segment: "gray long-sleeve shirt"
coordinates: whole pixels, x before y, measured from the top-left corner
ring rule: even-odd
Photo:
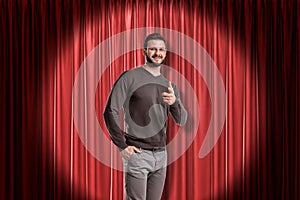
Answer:
[[[180,100],[180,96],[176,85],[172,83],[172,85],[176,99],[175,103],[171,106],[164,102],[163,103],[162,94],[164,92],[168,92],[168,85],[169,81],[162,75],[154,76],[141,66],[123,73],[115,83],[108,99],[104,114],[104,119],[111,138],[115,145],[117,145],[121,150],[125,149],[128,145],[144,148],[163,147],[166,145],[166,133],[168,113],[170,112],[175,122],[180,125],[184,125],[187,119],[187,113]],[[124,118],[126,127],[124,135],[122,129],[120,128],[119,117],[118,115],[121,108],[124,108]]]

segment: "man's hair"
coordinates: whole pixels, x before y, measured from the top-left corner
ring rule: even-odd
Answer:
[[[160,40],[164,41],[165,45],[166,43],[166,42],[164,38],[161,34],[157,33],[153,33],[151,34],[150,34],[145,38],[144,43],[144,49],[146,49],[148,44],[148,41],[153,40]]]

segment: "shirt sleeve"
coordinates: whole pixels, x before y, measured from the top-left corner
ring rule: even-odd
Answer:
[[[121,150],[125,149],[128,145],[125,143],[125,139],[123,134],[123,130],[120,127],[119,119],[118,115],[120,110],[123,106],[124,103],[126,99],[127,89],[126,79],[124,75],[127,72],[123,72],[115,83],[112,89],[109,97],[103,114],[105,123],[109,133],[111,139],[116,146]]]
[[[172,86],[174,90],[175,98],[176,96],[176,101],[170,107],[170,112],[174,120],[177,124],[181,126],[185,125],[185,124],[187,120],[187,112],[182,103],[180,99],[180,97],[179,92],[175,84],[172,83]]]

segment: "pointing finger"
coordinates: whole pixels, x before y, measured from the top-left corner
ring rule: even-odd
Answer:
[[[171,82],[172,81],[169,81],[168,86],[172,88],[173,88]]]
[[[171,82],[169,80],[168,89],[169,93],[174,93],[174,92]]]

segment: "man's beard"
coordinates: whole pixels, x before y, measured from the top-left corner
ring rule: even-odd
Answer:
[[[162,64],[164,63],[165,59],[162,60],[161,63],[157,63],[153,62],[149,56],[148,55],[147,53],[146,55],[146,59],[147,63],[154,67],[158,67]]]

